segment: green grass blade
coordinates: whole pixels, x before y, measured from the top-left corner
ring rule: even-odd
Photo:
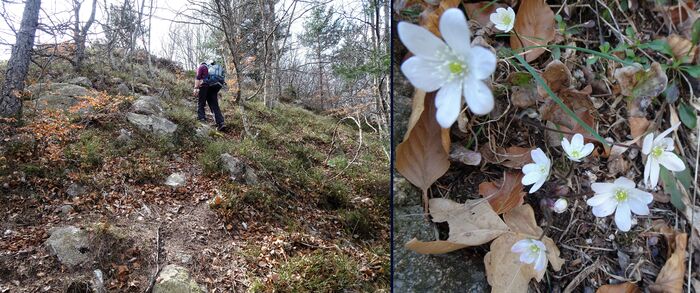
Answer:
[[[623,64],[629,66],[634,64],[634,62],[623,60],[612,55],[593,50],[574,46],[562,45],[540,45],[536,46],[529,46],[521,48],[515,51],[519,53],[524,52],[531,49],[540,48],[554,48],[567,49],[571,49],[587,53],[603,58]]]
[[[546,91],[551,98],[560,106],[565,113],[571,117],[581,126],[592,135],[605,146],[610,146],[610,144],[591,127],[582,120],[567,106],[563,102],[549,87],[539,74],[535,70],[534,68],[527,63],[523,57],[518,54],[514,54],[514,56],[521,64]]]

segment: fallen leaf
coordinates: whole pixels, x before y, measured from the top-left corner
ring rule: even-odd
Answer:
[[[670,21],[683,36],[689,39],[692,39],[692,29],[693,25],[698,18],[698,13],[695,9],[694,1],[689,0],[685,2],[680,1],[676,4],[661,7],[661,8],[655,10],[662,12],[662,16],[668,21]]]
[[[543,231],[537,224],[534,213],[534,211],[530,205],[526,204],[515,208],[504,214],[504,220],[507,226],[514,232],[524,234],[536,239],[542,235]],[[546,247],[547,251],[547,258],[555,271],[559,271],[564,262],[564,260],[559,257],[560,251],[552,239],[546,236],[542,240]]]
[[[460,204],[448,199],[440,198],[434,198],[430,200],[430,213],[433,221],[438,223],[447,222],[449,227],[449,235],[447,241],[439,241],[425,242],[414,239],[405,244],[407,248],[417,252],[430,254],[437,253],[444,253],[470,246],[480,245],[490,241],[504,233],[508,232],[508,227],[493,210],[486,200],[472,200],[468,201],[464,204]]]
[[[499,214],[502,214],[509,211],[514,208],[523,204],[526,193],[523,190],[523,186],[521,182],[522,177],[524,176],[522,172],[513,172],[505,171],[503,180],[500,182],[482,182],[479,186],[479,194],[488,200],[494,211]]]
[[[476,166],[480,164],[482,157],[479,152],[471,151],[460,145],[454,145],[451,151],[449,156],[450,160],[460,162],[466,165]]]
[[[680,63],[690,63],[695,59],[696,49],[691,41],[683,37],[676,34],[672,34],[666,38],[666,41],[670,47],[676,61],[677,60],[682,62]]]
[[[441,36],[439,29],[439,19],[442,13],[446,10],[450,8],[454,8],[458,6],[463,0],[441,0],[437,6],[430,6],[425,9],[421,14],[420,20],[420,24],[439,37]]]
[[[622,283],[613,285],[604,285],[600,287],[596,290],[596,293],[641,293],[641,291],[637,285],[633,283],[629,282],[624,282],[626,283]]]
[[[533,162],[530,153],[532,149],[515,146],[508,147],[506,150],[501,147],[497,147],[495,153],[488,144],[483,144],[479,150],[485,162],[493,164],[499,164],[510,168],[519,169],[529,163]]]
[[[632,138],[634,139],[638,138],[643,135],[647,131],[650,124],[650,121],[645,117],[641,117],[629,116],[628,121]],[[636,142],[641,146],[641,139]]]
[[[396,150],[396,170],[414,185],[420,188],[423,192],[423,197],[424,207],[427,213],[428,204],[427,191],[432,184],[448,170],[450,164],[448,159],[448,155],[442,143],[442,131],[435,117],[436,110],[434,104],[435,93],[430,93],[425,96],[424,103],[424,110],[405,140],[399,144]]]
[[[669,293],[682,292],[683,288],[685,273],[685,261],[687,241],[687,234],[676,232],[674,236],[675,241],[672,255],[667,260],[665,264],[662,268],[657,277],[655,283],[650,285],[649,288],[652,292],[660,292]]]
[[[537,94],[534,87],[530,87],[512,86],[511,88],[512,92],[511,97],[511,101],[514,106],[521,108],[527,108],[536,104],[537,100]]]
[[[666,74],[658,62],[653,62],[649,70],[645,70],[638,64],[631,66],[626,66],[615,70],[614,76],[620,86],[622,96],[633,97],[628,103],[628,110],[629,116],[642,117],[646,116],[646,108],[652,103],[652,99],[656,97],[666,89],[668,83],[668,79]]]
[[[516,14],[514,30],[518,34],[512,33],[510,39],[511,49],[516,50],[524,47],[546,45],[554,39],[556,24],[554,18],[554,13],[544,0],[523,0],[520,5]],[[545,48],[536,48],[527,51],[524,56],[527,62],[531,62],[545,52]]]
[[[495,12],[497,8],[507,8],[508,6],[504,4],[500,3],[495,3],[492,1],[481,1],[483,2],[469,3],[463,3],[466,12],[469,20],[473,20],[483,27],[487,27],[491,24],[490,15]]]

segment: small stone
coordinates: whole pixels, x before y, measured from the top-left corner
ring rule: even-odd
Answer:
[[[186,180],[185,175],[182,173],[172,173],[166,180],[165,184],[174,188],[180,187],[181,186],[185,184]]]
[[[89,259],[89,240],[86,232],[74,226],[68,226],[49,230],[50,237],[45,241],[52,255],[56,255],[61,263],[70,267],[74,267],[86,263]]]
[[[206,292],[191,276],[189,272],[186,268],[176,265],[171,264],[164,267],[158,275],[152,291],[154,293],[202,293]]]
[[[245,165],[241,159],[234,157],[228,153],[220,154],[220,159],[223,164],[224,168],[228,171],[230,176],[233,181],[238,180],[244,174],[245,170]]]
[[[246,167],[245,177],[245,181],[247,185],[257,185],[258,183],[258,178],[253,168],[249,166]]]
[[[58,210],[60,213],[61,214],[65,216],[66,215],[68,215],[74,212],[74,209],[72,205],[66,204],[67,205],[62,205]]]
[[[127,130],[122,128],[121,130],[120,128],[120,134],[117,138],[117,141],[122,143],[126,143],[130,141],[131,139],[131,132],[127,131]]]
[[[68,188],[66,192],[69,196],[74,197],[79,196],[85,193],[85,188],[84,188],[80,185],[76,183],[72,183]]]

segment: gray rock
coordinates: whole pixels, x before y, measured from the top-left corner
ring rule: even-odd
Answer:
[[[89,95],[89,91],[84,87],[72,84],[64,83],[38,83],[28,87],[27,90],[31,93],[31,97],[33,97],[37,110],[67,110],[78,103],[78,97]]]
[[[244,175],[246,167],[244,162],[238,158],[234,157],[228,153],[220,154],[220,159],[223,166],[226,171],[228,171],[230,176],[232,180],[237,180],[241,179],[241,176]]]
[[[171,264],[164,267],[158,275],[152,291],[154,293],[203,293],[207,291],[199,285],[190,275],[188,270],[186,268],[176,265]]]
[[[134,86],[136,91],[143,94],[147,94],[146,95],[151,93],[151,87],[148,85],[140,83],[136,83]]]
[[[116,88],[116,90],[117,94],[121,95],[126,96],[131,94],[131,89],[125,84],[124,83],[120,83]]]
[[[198,123],[200,124],[199,127],[196,128],[195,133],[196,136],[202,138],[208,138],[211,131],[211,127],[208,125],[204,123]]]
[[[409,181],[402,177],[398,175],[394,177],[394,182],[393,186],[394,192],[394,206],[404,206],[421,205],[422,197],[420,189],[412,185]]]
[[[185,175],[182,173],[172,173],[166,180],[165,184],[174,188],[180,187],[181,186],[185,184],[186,180]]]
[[[125,129],[120,129],[120,134],[117,138],[117,141],[121,143],[127,143],[131,141],[131,132],[130,132]]]
[[[415,237],[425,241],[434,240],[434,231],[432,225],[424,220],[422,214],[424,209],[419,205],[407,207],[395,207],[394,214],[394,237],[396,245],[394,247],[394,291],[399,292],[488,292],[489,287],[487,282],[482,257],[470,255],[465,249],[441,255],[424,255],[405,249],[403,244]]]
[[[155,97],[151,96],[141,96],[133,102],[132,108],[133,112],[140,114],[149,115],[162,115],[163,109],[161,100]]]
[[[74,212],[74,209],[72,205],[66,204],[67,205],[63,205],[57,209],[57,212],[64,216],[68,215]]]
[[[135,113],[127,113],[127,120],[133,124],[141,130],[153,132],[153,133],[163,135],[171,134],[175,132],[178,126],[166,118],[159,117],[152,115],[143,115]]]
[[[93,282],[93,289],[95,293],[106,293],[107,291],[104,285],[104,280],[103,273],[101,270],[97,269],[93,271],[94,275]]]
[[[192,261],[192,255],[180,252],[176,252],[175,255],[175,259],[179,261],[183,264],[187,265],[191,263]]]
[[[72,197],[80,196],[86,192],[85,188],[80,185],[76,183],[72,183],[68,188],[66,191],[67,194]]]
[[[258,178],[255,171],[252,167],[248,166],[247,165],[245,169],[246,169],[244,177],[245,181],[247,185],[257,185],[258,183]]]
[[[49,249],[51,254],[57,256],[59,261],[63,264],[69,267],[74,267],[80,265],[89,261],[90,259],[88,252],[90,247],[87,232],[73,226],[65,226],[67,227],[56,228],[49,230],[50,236],[45,243]]]
[[[92,88],[93,86],[91,80],[86,77],[81,77],[76,77],[68,80],[65,82],[72,84],[80,86],[87,88]]]

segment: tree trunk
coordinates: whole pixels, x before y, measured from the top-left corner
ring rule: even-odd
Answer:
[[[11,56],[7,65],[7,69],[0,99],[0,116],[10,117],[11,116],[21,117],[22,103],[19,92],[24,90],[25,80],[28,70],[38,22],[41,0],[28,0],[25,5],[20,28],[16,38],[16,42],[12,50]]]
[[[82,28],[80,27],[79,14],[80,9],[82,2],[75,1],[74,11],[75,15],[74,40],[76,43],[76,49],[73,61],[74,70],[78,72],[81,70],[85,56],[87,34],[95,19],[96,12],[97,6],[97,0],[93,0],[91,14],[88,20]]]

